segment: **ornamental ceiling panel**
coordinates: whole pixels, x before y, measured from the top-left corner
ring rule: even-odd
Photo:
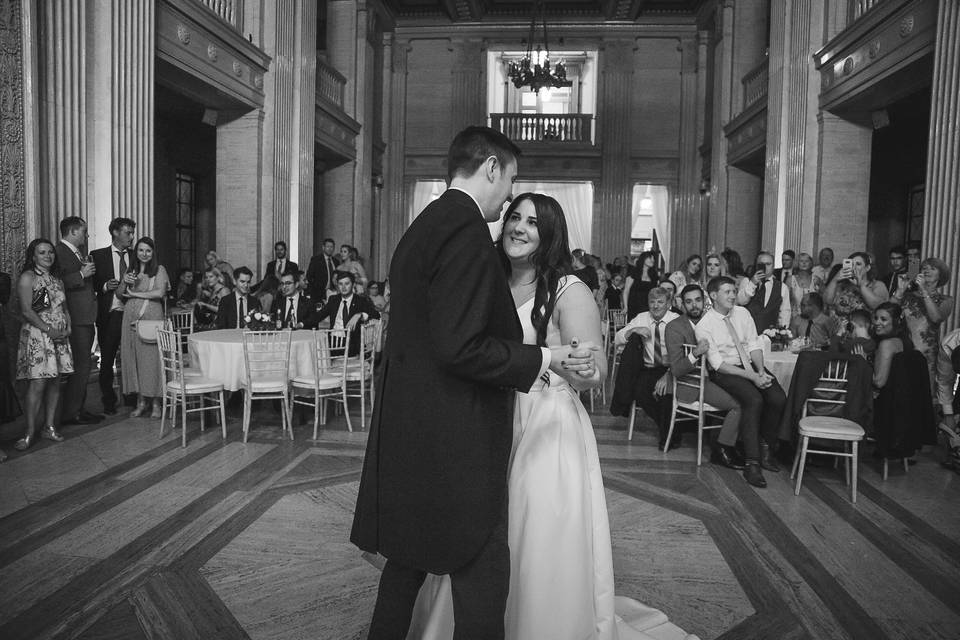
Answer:
[[[546,18],[559,19],[567,18],[586,20],[627,20],[634,21],[645,17],[694,15],[706,0],[544,0]],[[516,19],[528,19],[533,9],[533,1],[503,0],[382,0],[399,19],[408,18],[441,17],[455,21],[512,21]]]

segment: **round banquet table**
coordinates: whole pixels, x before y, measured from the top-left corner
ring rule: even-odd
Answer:
[[[226,390],[235,391],[241,389],[246,376],[243,349],[242,329],[225,329],[194,333],[189,335],[189,351],[192,359],[205,377],[221,382]],[[290,378],[315,374],[314,331],[299,330],[292,333],[289,372]]]
[[[788,351],[776,351],[764,352],[763,357],[765,366],[775,377],[785,393],[789,392],[791,382],[798,357],[798,354]]]

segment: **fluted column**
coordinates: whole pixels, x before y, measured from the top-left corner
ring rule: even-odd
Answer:
[[[43,212],[40,233],[52,238],[57,237],[57,222],[64,216],[75,215],[87,218],[86,180],[87,168],[86,101],[87,67],[85,60],[87,49],[86,29],[87,7],[85,0],[65,0],[58,2],[39,2],[39,77],[43,80],[39,87],[41,116],[40,129],[40,205]],[[106,115],[111,112],[109,98],[105,96]]]
[[[677,205],[671,217],[671,245],[665,253],[675,264],[680,257],[701,250],[704,240],[701,236],[701,228],[699,194],[700,169],[699,142],[702,130],[698,131],[698,123],[702,121],[702,114],[698,109],[698,67],[701,62],[698,58],[698,42],[692,38],[686,38],[680,41],[678,49],[681,53],[681,100],[679,177]]]
[[[630,180],[630,136],[632,112],[631,103],[632,94],[631,89],[633,70],[633,48],[631,42],[609,42],[602,46],[600,54],[601,81],[599,106],[598,135],[602,142],[601,177],[593,214],[591,247],[582,247],[597,255],[611,256],[629,253],[632,186]]]
[[[408,42],[393,42],[384,53],[385,65],[390,64],[384,75],[384,94],[387,98],[383,111],[386,148],[384,158],[384,185],[382,202],[379,252],[378,261],[381,274],[386,274],[389,262],[396,245],[406,228],[407,212],[404,183],[404,161],[407,90],[407,55],[410,49]]]
[[[482,43],[478,40],[454,40],[451,46],[453,54],[453,63],[451,72],[452,88],[452,111],[450,139],[467,126],[485,124],[486,120],[485,98],[486,92],[483,82],[484,61]]]
[[[736,223],[732,232],[729,227],[729,216],[739,214],[743,218],[742,212],[732,212],[728,210],[727,159],[727,140],[723,133],[723,126],[728,123],[733,116],[732,100],[733,62],[733,0],[723,0],[716,12],[716,25],[715,36],[719,41],[714,48],[713,86],[712,91],[713,99],[712,128],[710,198],[710,242],[717,242],[718,249],[725,245],[743,246],[745,238]]]
[[[295,103],[293,120],[294,140],[290,211],[290,258],[299,262],[305,268],[314,252],[314,165],[316,90],[316,20],[317,4],[312,0],[297,0],[297,15],[293,25],[295,31],[294,68],[294,95],[297,99]]]
[[[267,129],[270,133],[271,148],[265,150],[268,154],[272,151],[272,224],[273,238],[264,238],[261,253],[268,257],[276,240],[285,240],[289,242],[291,229],[291,181],[293,174],[293,149],[295,145],[294,107],[295,103],[294,85],[295,81],[294,55],[296,23],[291,17],[296,14],[297,6],[296,0],[276,0],[276,13],[267,19],[267,29],[272,32],[272,38],[267,41],[267,51],[272,53],[272,96],[268,95],[268,103],[273,108],[265,108]]]
[[[931,101],[923,238],[923,255],[942,258],[949,265],[952,277],[946,288],[947,292],[955,298],[953,312],[944,324],[948,330],[960,325],[960,243],[957,238],[960,233],[960,97],[960,3],[942,0],[939,5],[934,60],[934,71]]]

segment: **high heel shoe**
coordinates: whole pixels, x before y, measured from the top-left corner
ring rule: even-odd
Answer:
[[[40,434],[42,438],[56,442],[63,442],[64,440],[63,436],[59,434],[53,425],[49,425],[42,430]]]
[[[14,448],[18,451],[24,451],[28,449],[33,443],[35,438],[35,434],[30,434],[32,435],[22,437],[15,442]]]

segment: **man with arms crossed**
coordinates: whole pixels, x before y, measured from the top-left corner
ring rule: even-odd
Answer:
[[[411,224],[394,253],[390,273],[393,301],[392,313],[354,519],[351,540],[363,550],[386,556],[368,640],[405,639],[415,600],[427,573],[450,574],[456,624],[454,638],[500,639],[504,634],[504,612],[510,572],[506,515],[507,470],[512,441],[514,390],[527,391],[546,369],[584,371],[591,367],[592,355],[572,358],[570,346],[551,349],[522,344],[522,332],[504,271],[498,259],[485,223],[497,220],[503,204],[511,199],[519,149],[504,135],[486,127],[469,127],[456,136],[448,152],[449,189]]]
[[[736,399],[741,408],[740,433],[744,443],[746,463],[744,475],[749,484],[761,488],[767,486],[760,467],[772,472],[779,472],[779,466],[774,458],[772,449],[777,443],[779,422],[786,400],[785,394],[773,375],[764,369],[762,348],[759,342],[754,321],[747,309],[736,305],[737,292],[736,283],[732,278],[722,276],[710,280],[708,292],[714,307],[704,314],[695,331],[697,339],[706,339],[708,344],[707,358],[710,366],[715,372],[710,379]]]

